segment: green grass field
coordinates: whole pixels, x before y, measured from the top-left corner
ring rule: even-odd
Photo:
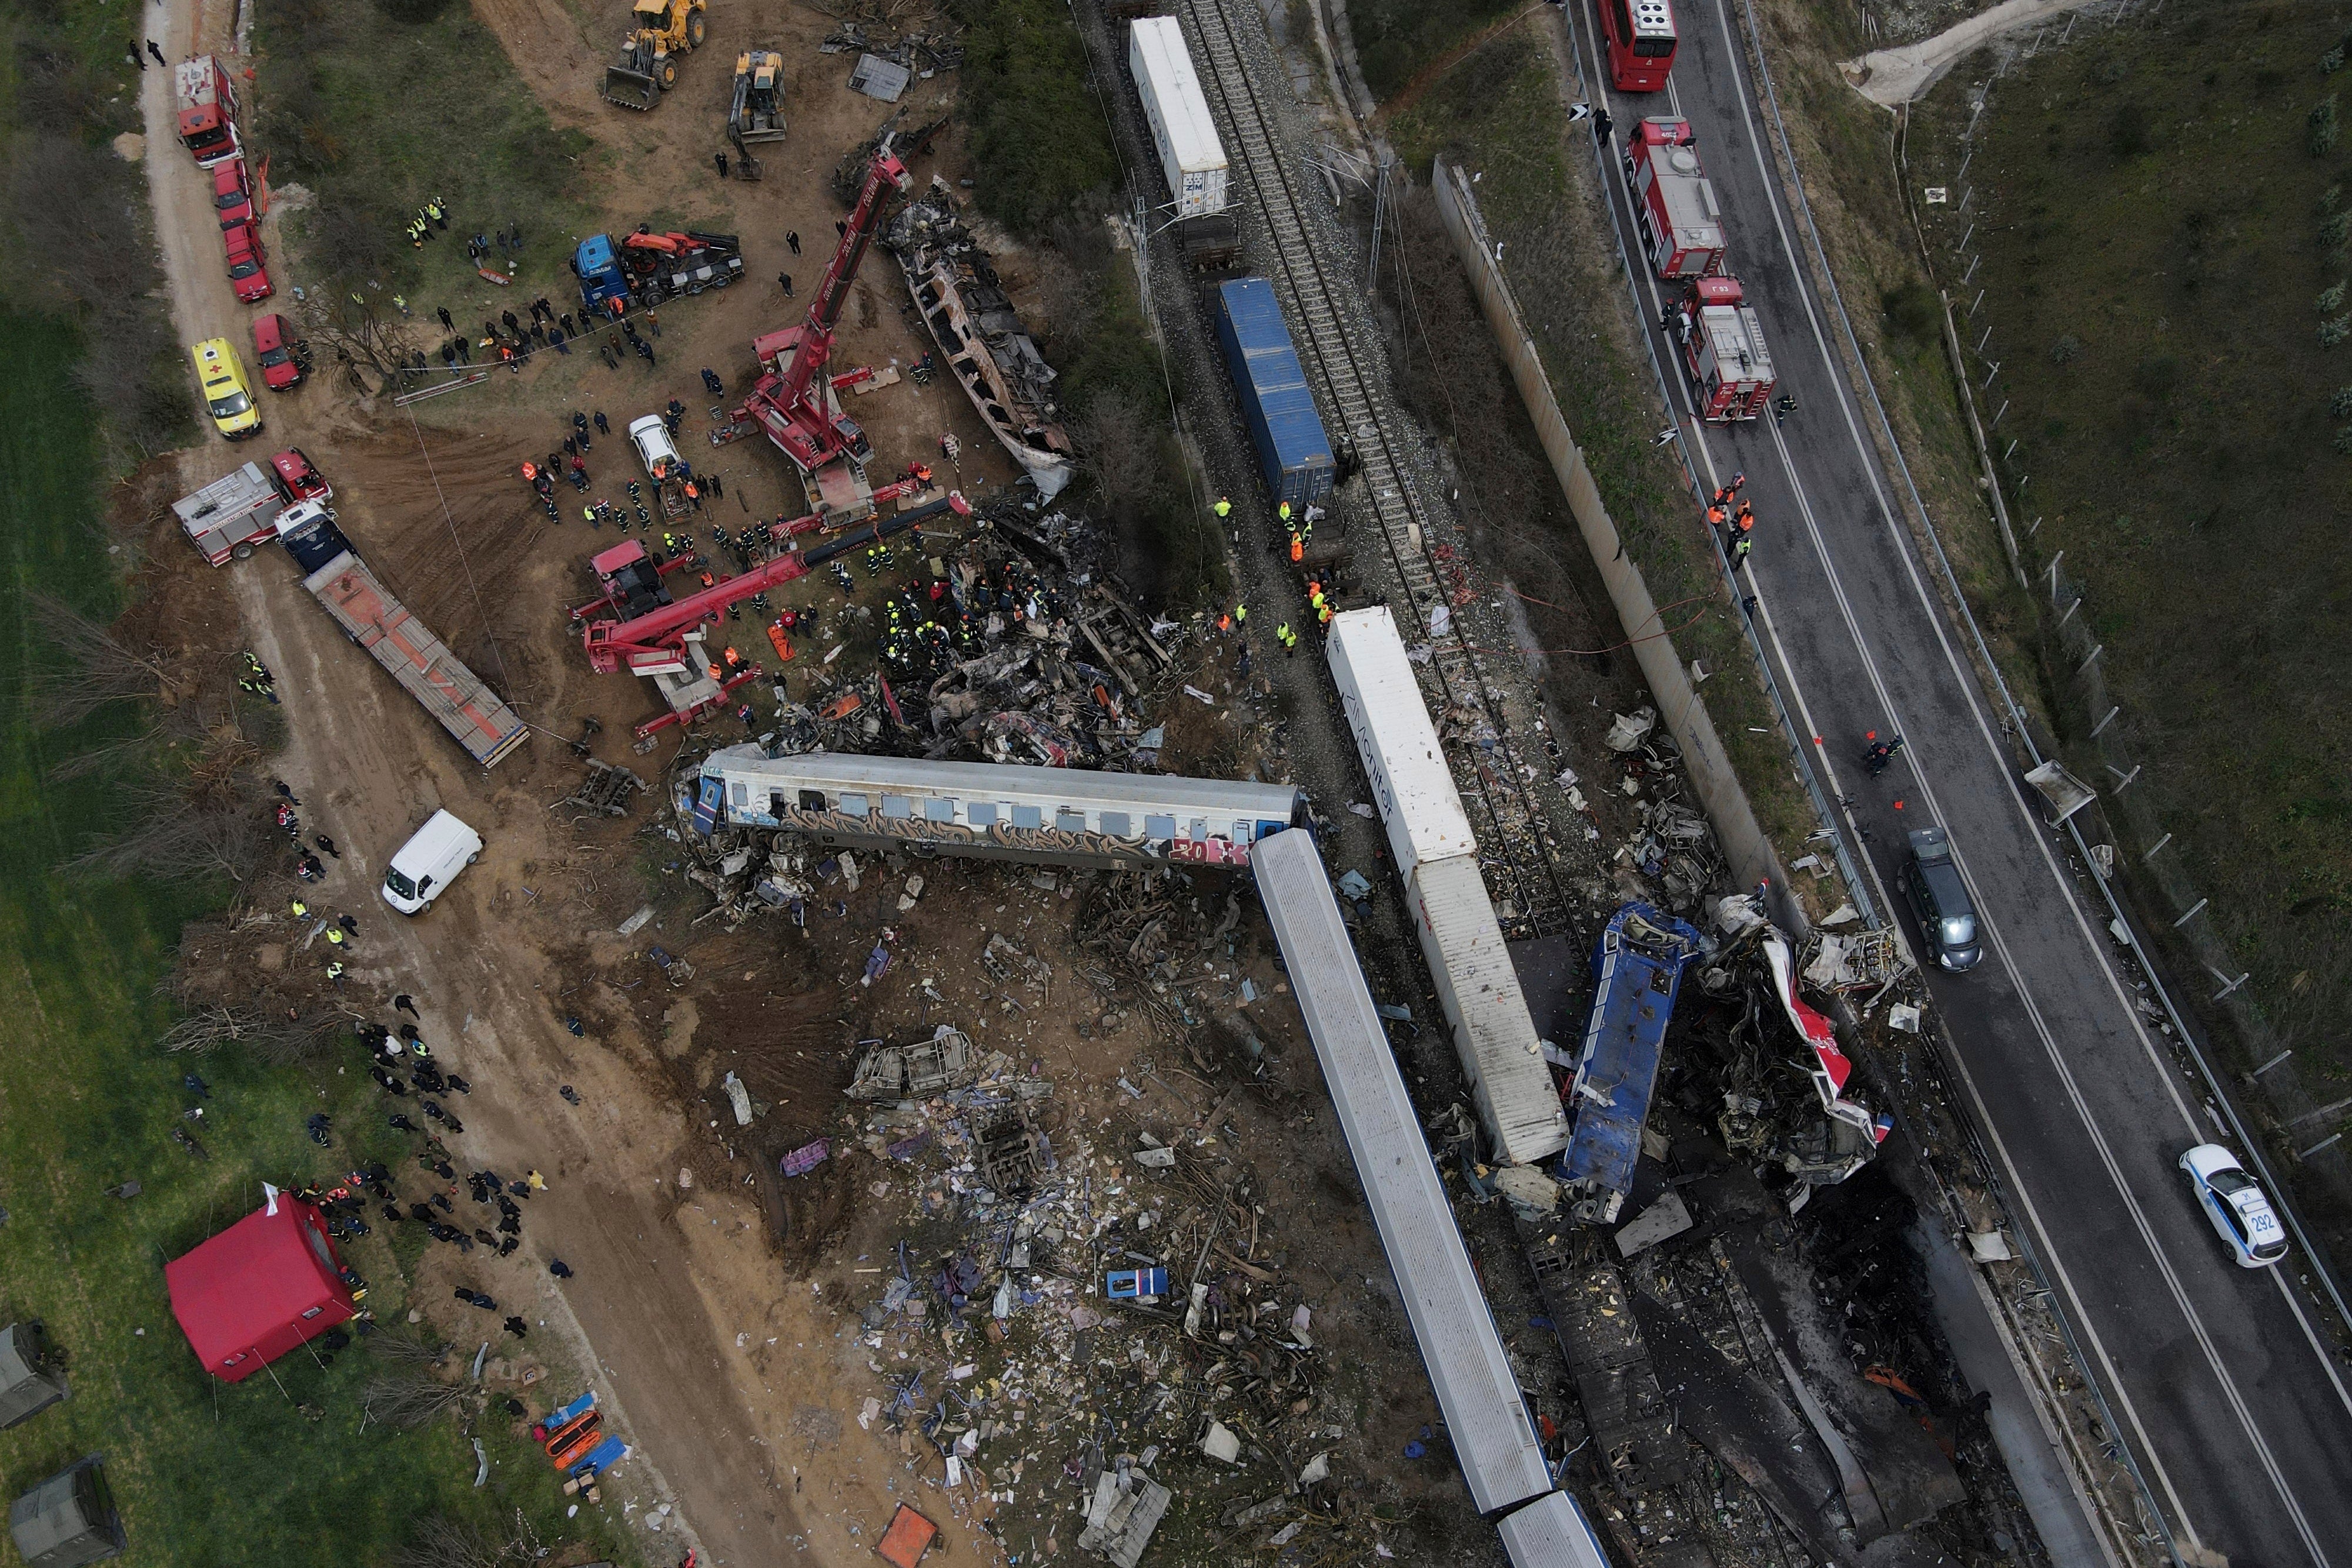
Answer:
[[[2346,16],[2336,7],[2220,3],[2168,8],[2150,21],[2095,29],[2012,70],[1994,91],[1968,173],[1975,207],[1936,225],[1977,221],[1984,313],[2009,408],[1998,438],[2030,485],[2015,503],[2034,571],[2062,549],[2121,716],[2108,733],[2147,766],[2139,789],[2254,982],[2252,991],[2308,1072],[2352,1078],[2342,1017],[2352,1001],[2352,667],[2343,636],[2352,568],[2342,548],[2352,458],[2352,308],[2347,306],[2352,148],[2316,128],[2352,83],[2342,65]],[[1968,114],[1960,71],[1915,116],[1913,160],[1931,183],[1956,162],[1955,133]],[[2051,676],[2053,709],[2079,745],[2094,719],[2064,667]]]
[[[235,1053],[168,1059],[152,1045],[170,1017],[154,987],[168,967],[182,923],[215,904],[222,890],[128,883],[77,886],[54,873],[58,860],[115,822],[103,778],[53,789],[42,778],[47,764],[131,727],[129,712],[102,716],[72,733],[39,735],[29,727],[26,694],[42,669],[42,651],[21,617],[0,644],[0,1322],[38,1317],[69,1357],[73,1398],[0,1437],[0,1483],[11,1498],[91,1449],[105,1452],[138,1563],[271,1565],[383,1563],[416,1515],[436,1508],[486,1521],[526,1506],[552,1542],[562,1534],[562,1499],[545,1461],[499,1417],[481,1423],[496,1468],[489,1487],[472,1491],[472,1450],[450,1418],[409,1434],[361,1424],[360,1390],[381,1369],[359,1344],[324,1366],[306,1352],[237,1386],[219,1385],[200,1370],[169,1313],[162,1265],[258,1204],[261,1182],[330,1178],[367,1155],[399,1160],[365,1078],[335,1071],[265,1068]],[[71,328],[47,319],[0,317],[20,372],[0,382],[0,570],[15,603],[36,586],[103,618],[121,608],[99,516],[99,443],[87,403],[58,392],[78,345]],[[403,1284],[382,1226],[352,1253],[380,1311],[400,1306]],[[169,1139],[189,1096],[180,1077],[193,1064],[212,1085],[201,1163]],[[302,1123],[314,1109],[335,1114],[341,1137],[331,1154],[309,1144]],[[144,1189],[126,1202],[101,1190],[129,1179]]]
[[[558,131],[509,62],[496,37],[462,5],[287,2],[261,8],[256,25],[257,120],[274,188],[298,183],[311,192],[310,203],[287,214],[288,229],[303,263],[297,278],[325,277],[345,289],[379,280],[388,292],[405,288],[421,319],[440,301],[484,293],[462,249],[467,236],[520,224],[525,246],[518,265],[494,249],[491,267],[515,266],[519,298],[576,296],[567,266],[575,238],[605,226],[586,195],[600,155],[584,133]],[[404,225],[436,197],[447,203],[451,226],[418,249],[404,236]],[[670,193],[652,189],[642,193],[646,213],[671,203]]]

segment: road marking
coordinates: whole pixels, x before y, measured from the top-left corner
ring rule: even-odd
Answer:
[[[2200,1315],[2191,1303],[2139,1200],[2126,1181],[2102,1129],[2095,1120],[2031,990],[1981,897],[1978,899],[1979,916],[1998,948],[2047,1053],[2100,1157],[2252,1447],[2314,1559],[2326,1565],[2326,1556],[2237,1387],[2224,1366]],[[1797,292],[1879,511],[1881,518],[1967,704],[1999,772],[2009,774],[2008,759],[1986,720],[1975,675],[1949,643],[1940,601],[1927,591],[1881,486],[1876,455],[1861,434],[1841,363],[1832,350],[1804,281],[1807,274],[1783,219],[1780,196],[1758,132],[1743,72],[1736,68],[1732,75],[1743,121],[1781,246],[1796,275]],[[2070,880],[2063,875],[2031,812],[2012,788],[2008,793],[2011,805],[2019,812],[2131,1029],[2193,1136],[2198,1134],[2196,1123],[2123,990],[2107,953],[2093,937]],[[1776,424],[1772,436],[1800,501],[1808,531],[1853,640],[1890,720],[1901,726],[1875,658],[1871,653],[1789,454],[1782,433]],[[2150,1444],[2146,1450],[2192,1542],[2197,1539],[2159,1458]],[[1921,792],[1937,819],[1946,821],[1916,745],[1912,767]],[[1716,0],[1718,22],[1729,57],[1744,67],[1744,54],[1734,37],[1725,0]],[[2112,1371],[2112,1364],[2085,1314],[2082,1323]],[[1956,852],[1956,862],[1974,893],[1976,882]],[[2053,1266],[2065,1275],[2053,1247],[2048,1250]],[[2146,1429],[2134,1413],[2133,1423],[2147,1444]],[[2080,1298],[2069,1281],[2068,1292],[2080,1309]],[[2118,1380],[2116,1394],[2131,1407]]]

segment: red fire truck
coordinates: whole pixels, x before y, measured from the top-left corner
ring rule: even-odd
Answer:
[[[231,75],[216,56],[204,55],[184,60],[173,68],[179,139],[191,152],[199,166],[208,168],[241,153],[237,125],[239,104]]]
[[[1677,34],[1668,0],[1599,0],[1606,57],[1612,83],[1620,92],[1648,92],[1665,88],[1677,46]]]
[[[1752,419],[1764,414],[1778,382],[1756,309],[1745,305],[1742,288],[1737,278],[1718,276],[1690,278],[1678,308],[1676,324],[1687,370],[1696,390],[1699,416],[1711,423]]]
[[[1646,118],[1630,131],[1623,166],[1635,209],[1642,243],[1658,277],[1668,279],[1715,275],[1722,270],[1725,240],[1716,194],[1695,150],[1688,120],[1676,118]]]

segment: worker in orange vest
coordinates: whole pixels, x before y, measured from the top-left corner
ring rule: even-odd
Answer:
[[[1302,537],[1295,531],[1290,534],[1289,546],[1289,559],[1295,564],[1303,561],[1304,543]]]
[[[724,662],[729,669],[732,670],[742,663],[742,655],[733,645],[730,644],[724,648]]]
[[[1217,623],[1217,629],[1221,635],[1229,632],[1232,625],[1232,619],[1230,613],[1220,613]]]

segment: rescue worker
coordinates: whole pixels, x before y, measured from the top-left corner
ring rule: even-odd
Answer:
[[[1218,619],[1217,629],[1221,636],[1230,632],[1233,622],[1231,615],[1227,613],[1222,613]]]
[[[292,916],[298,920],[307,917],[310,912],[306,903],[298,897],[291,901],[291,909]]]
[[[1234,621],[1237,624],[1245,623],[1247,616],[1247,611],[1245,603],[1237,602],[1233,612]]]
[[[1213,505],[1213,511],[1219,520],[1223,521],[1229,517],[1232,510],[1232,504],[1226,497],[1221,495]]]
[[[1286,621],[1277,626],[1276,634],[1278,642],[1283,645],[1287,658],[1296,645],[1296,637]]]
[[[340,982],[345,967],[340,961],[331,961],[326,967],[326,977],[340,988]]]
[[[330,926],[324,933],[326,939],[331,946],[340,947],[344,944],[346,937],[344,931],[338,926]]]
[[[1289,527],[1292,516],[1292,509],[1288,501],[1285,500],[1278,504],[1277,514],[1279,522],[1286,528]]]
[[[1298,564],[1303,560],[1304,549],[1304,541],[1302,536],[1295,530],[1289,535],[1289,559],[1294,564]]]

